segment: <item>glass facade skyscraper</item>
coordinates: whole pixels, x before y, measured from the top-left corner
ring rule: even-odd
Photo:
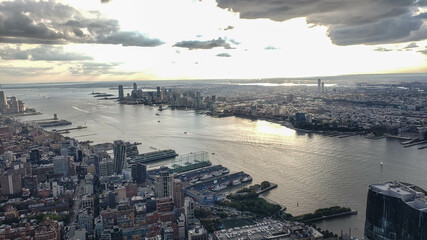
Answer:
[[[381,184],[374,184],[369,186],[367,201],[366,219],[365,226],[365,239],[370,240],[420,240],[427,239],[427,202],[426,193],[423,189],[411,184],[394,181]]]

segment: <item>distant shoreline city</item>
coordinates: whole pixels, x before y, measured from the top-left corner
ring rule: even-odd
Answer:
[[[43,127],[64,126],[72,123],[57,117],[24,123],[13,120],[14,116],[36,115],[35,109],[27,110],[24,102],[12,97],[8,100],[5,92],[1,91],[1,117],[0,134],[3,171],[0,177],[3,206],[6,214],[2,222],[6,227],[0,227],[0,235],[10,238],[20,235],[39,237],[47,235],[77,239],[92,237],[99,239],[145,238],[196,239],[230,239],[253,235],[254,231],[262,238],[319,239],[353,239],[351,233],[339,235],[316,228],[312,221],[354,214],[358,212],[349,208],[336,206],[319,209],[311,214],[292,216],[279,206],[260,198],[259,194],[278,186],[267,181],[243,188],[232,194],[223,194],[222,189],[251,181],[253,177],[243,172],[229,173],[228,169],[220,165],[210,165],[208,153],[191,153],[183,159],[194,158],[183,165],[147,170],[146,164],[177,156],[174,150],[168,150],[139,154],[136,145],[119,140],[109,144],[93,145],[60,135],[67,130],[44,131]],[[280,94],[274,91],[254,90],[251,86],[237,86],[245,90],[247,96],[233,95],[238,89],[230,89],[223,96],[205,95],[218,89],[203,90],[159,87],[154,91],[143,91],[133,84],[132,92],[125,96],[123,84],[118,86],[118,99],[112,94],[97,92],[91,94],[100,100],[117,100],[121,104],[135,104],[156,105],[159,113],[167,109],[191,109],[215,117],[235,116],[253,119],[262,119],[305,131],[313,131],[327,135],[341,138],[363,133],[374,139],[384,136],[410,140],[402,143],[404,147],[420,145],[423,150],[426,138],[425,117],[426,111],[425,85],[419,83],[398,85],[388,88],[359,86],[353,90],[337,88],[326,89],[319,78],[317,88],[299,87],[293,88],[291,93],[285,92]],[[403,228],[385,228],[385,233],[377,230],[382,227],[376,219],[388,217],[386,212],[376,212],[378,195],[390,197],[393,202],[403,198],[403,203],[399,203],[398,211],[419,211],[414,215],[424,214],[426,198],[424,190],[414,185],[394,181],[381,184],[374,184],[369,187],[365,236],[374,239],[385,234],[405,235]],[[417,219],[419,230],[409,234],[421,236],[426,233],[424,218]],[[408,226],[405,219],[394,224],[401,226]],[[264,226],[274,226],[264,232]],[[393,98],[385,98],[384,91]],[[343,116],[343,111],[354,112]],[[385,210],[393,206],[384,205]],[[403,122],[407,127],[402,129]]]

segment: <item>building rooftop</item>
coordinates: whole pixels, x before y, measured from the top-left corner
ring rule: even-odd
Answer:
[[[370,185],[370,189],[383,195],[402,199],[405,203],[414,208],[420,211],[427,212],[427,198],[424,190],[417,186],[410,184],[397,181],[393,181],[380,184],[374,184]]]

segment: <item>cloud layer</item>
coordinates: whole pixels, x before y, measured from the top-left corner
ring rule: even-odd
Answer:
[[[232,49],[232,48],[229,43],[225,40],[221,38],[217,38],[219,39],[214,39],[206,41],[198,41],[194,40],[190,41],[185,41],[177,42],[174,46],[176,47],[187,48],[191,50],[198,49],[210,49],[218,47],[222,47],[226,49]]]
[[[102,18],[98,12],[92,12],[90,18],[72,7],[51,1],[41,1],[37,2],[30,0],[20,0],[16,1],[0,2],[0,42],[7,43],[49,44],[85,43],[114,44],[119,44],[126,46],[155,47],[164,43],[160,40],[150,38],[138,32],[128,31],[121,31],[117,20]]]
[[[62,47],[53,47],[47,45],[31,49],[23,50],[19,47],[14,48],[6,47],[0,50],[0,57],[4,60],[22,60],[43,61],[73,61],[92,60],[93,58],[89,56],[82,54],[71,52],[65,52]]]
[[[427,39],[427,13],[419,14],[417,8],[427,6],[427,0],[359,0],[357,1],[349,0],[253,0],[249,1],[245,0],[217,0],[218,6],[227,9],[240,13],[240,17],[248,19],[267,18],[277,21],[283,21],[299,17],[306,17],[308,23],[327,26],[329,36],[335,44],[342,45],[365,44],[378,44],[385,43],[406,42]]]

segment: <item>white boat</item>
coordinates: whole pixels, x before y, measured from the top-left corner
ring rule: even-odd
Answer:
[[[214,176],[216,177],[221,175],[224,173],[220,170],[216,171],[214,171],[213,173],[213,177]]]
[[[241,184],[241,183],[240,179],[237,179],[233,181],[232,184],[234,186]]]
[[[190,183],[194,183],[198,181],[200,179],[196,178],[194,178],[190,180]]]
[[[203,180],[208,179],[212,177],[213,177],[212,173],[209,172],[209,173],[200,178],[200,180]]]
[[[222,172],[222,174],[228,174],[230,171],[228,169],[224,169]]]
[[[210,190],[215,191],[219,191],[223,189],[227,188],[227,185],[223,184],[219,184],[217,185],[213,188]]]
[[[382,160],[380,163],[381,167],[383,164]]]
[[[241,181],[241,182],[245,182],[252,181],[252,177],[251,176],[248,176],[244,177]]]

